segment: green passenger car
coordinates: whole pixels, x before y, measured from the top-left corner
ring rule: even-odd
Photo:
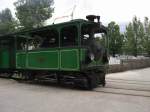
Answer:
[[[105,85],[105,74],[107,69],[108,61],[108,52],[107,47],[108,39],[104,38],[107,31],[105,27],[101,24],[99,20],[99,16],[89,15],[91,16],[87,16],[87,20],[78,19],[67,22],[55,24],[40,28],[26,31],[23,31],[3,36],[2,35],[1,41],[7,40],[7,45],[1,49],[0,54],[0,67],[3,71],[4,68],[10,69],[18,73],[18,74],[22,74],[22,77],[32,80],[37,79],[56,79],[59,83],[64,82],[68,82],[68,81],[72,82],[76,85],[90,89],[92,89],[100,84]],[[97,22],[93,21],[97,18]]]

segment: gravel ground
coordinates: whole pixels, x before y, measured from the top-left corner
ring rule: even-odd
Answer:
[[[106,89],[99,87],[97,88],[93,91],[87,91],[79,90],[68,87],[60,86],[53,84],[37,84],[23,83],[19,83],[13,80],[9,79],[0,79],[0,112],[150,112],[150,97],[136,96],[119,94],[115,94],[100,92],[95,91],[95,90],[99,90]],[[131,80],[145,81],[149,82],[150,80],[150,68],[145,69],[137,70],[114,74],[110,74],[107,76],[107,80],[109,80],[115,78]],[[115,86],[119,83],[115,84],[111,82],[108,82],[108,88],[110,85]],[[150,85],[147,87],[150,88]],[[142,88],[140,85],[140,89]]]

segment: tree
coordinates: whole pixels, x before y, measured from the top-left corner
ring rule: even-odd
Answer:
[[[109,39],[109,50],[112,55],[115,56],[115,54],[120,54],[122,51],[123,37],[123,35],[121,35],[119,25],[118,25],[114,22],[113,21],[109,23],[108,26],[108,31],[107,35]]]
[[[127,27],[126,28],[125,36],[124,45],[124,50],[126,54],[134,54],[135,48],[136,48],[135,45],[136,45],[135,42],[136,42],[134,36],[134,32],[132,23],[129,23]]]
[[[52,18],[52,14],[54,10],[55,9],[51,6],[53,5],[53,0],[18,0],[18,1],[14,3],[17,12],[16,13],[16,17],[17,17],[19,21],[21,26],[27,29],[28,28],[39,27],[43,26],[44,21],[50,18],[51,16]]]
[[[0,12],[0,32],[1,36],[3,34],[9,33],[14,31],[15,29],[16,23],[15,25],[15,20],[12,16],[10,9],[7,8],[3,10]]]
[[[134,18],[133,16],[133,21],[131,23],[130,22],[126,28],[125,37],[125,41],[124,48],[126,52],[127,53],[132,55],[137,56],[138,53],[142,53],[144,49],[143,45],[142,42],[143,44],[143,39],[145,34],[144,33],[144,27],[141,21],[139,20],[141,19],[137,19],[136,15]]]
[[[150,23],[148,17],[145,17],[144,22],[144,29],[145,35],[143,39],[143,44],[145,52],[150,55]]]
[[[137,47],[137,53],[142,54],[144,51],[144,46],[143,46],[145,34],[144,30],[144,26],[142,22],[140,20],[138,21],[139,29],[138,34]]]

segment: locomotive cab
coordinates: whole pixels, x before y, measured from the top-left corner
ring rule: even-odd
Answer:
[[[98,69],[103,71],[108,63],[108,39],[106,37],[107,30],[100,22],[100,18],[99,16],[89,15],[91,16],[87,16],[87,18],[89,21],[89,22],[82,24],[81,31],[81,46],[84,48],[82,49],[85,54],[82,61],[82,66],[81,64],[82,69]],[[97,19],[97,22],[94,22],[95,19]]]

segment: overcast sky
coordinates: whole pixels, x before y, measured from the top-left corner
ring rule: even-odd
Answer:
[[[85,16],[89,14],[93,14],[100,15],[101,17],[101,21],[104,23],[108,23],[111,21],[115,21],[120,24],[122,23],[126,23],[132,20],[132,18],[135,14],[136,16],[142,19],[146,16],[150,18],[150,0],[54,0],[55,4],[54,3],[55,10],[55,14],[54,12],[53,17],[49,22],[51,22],[55,19],[53,18],[64,16],[70,15],[72,11],[74,6],[76,5],[76,8],[74,14],[74,18],[85,18]],[[17,1],[15,0],[0,0],[0,10],[1,10],[7,7],[11,9],[14,14],[14,9],[13,2]],[[70,18],[65,18],[63,21]]]

